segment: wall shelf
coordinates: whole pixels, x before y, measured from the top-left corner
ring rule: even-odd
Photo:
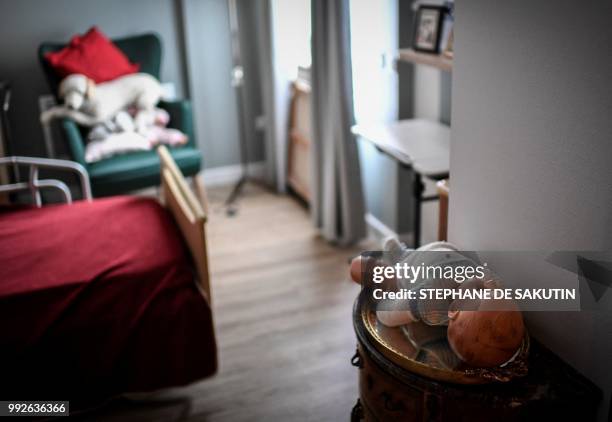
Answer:
[[[425,53],[418,52],[412,49],[400,49],[399,54],[398,61],[415,63],[434,67],[444,71],[451,72],[453,65],[453,59],[444,55]]]

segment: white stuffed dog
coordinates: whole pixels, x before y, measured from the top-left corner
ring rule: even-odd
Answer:
[[[137,131],[144,131],[146,127],[151,125],[154,119],[154,108],[162,96],[162,88],[159,82],[153,76],[143,73],[137,73],[120,77],[111,81],[97,84],[83,74],[71,74],[60,83],[59,90],[59,95],[64,101],[64,105],[55,106],[41,114],[41,122],[47,125],[53,118],[65,117],[70,118],[83,126],[92,126],[107,121],[112,118],[119,112],[131,106],[138,110],[135,121]]]

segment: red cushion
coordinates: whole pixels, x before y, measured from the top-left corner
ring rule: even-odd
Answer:
[[[124,75],[135,73],[139,70],[140,65],[131,63],[122,51],[118,48],[101,32],[94,26],[85,35],[75,35],[70,41],[68,45],[59,51],[47,53],[45,58],[58,74],[62,77],[77,73],[85,75],[97,83],[108,81]]]

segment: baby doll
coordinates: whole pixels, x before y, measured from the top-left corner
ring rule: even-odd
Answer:
[[[488,270],[483,278],[467,280],[459,284],[455,279],[418,277],[411,280],[401,278],[396,280],[398,289],[409,289],[417,292],[415,300],[396,299],[382,310],[377,310],[376,314],[379,321],[389,327],[405,326],[419,321],[432,326],[448,326],[447,333],[448,342],[453,350],[460,359],[472,366],[487,367],[500,365],[512,358],[516,353],[523,341],[524,331],[522,316],[515,304],[509,301],[481,300],[467,304],[463,301],[446,299],[419,299],[418,291],[423,288],[432,289],[488,289],[500,287],[500,281]],[[459,252],[455,246],[446,242],[435,242],[413,250],[408,249],[395,238],[385,240],[384,249],[387,265],[402,264],[413,266],[475,267],[479,264],[466,254]],[[352,279],[359,283],[363,282],[362,266],[365,258],[359,256],[352,261],[350,270]],[[385,265],[384,261],[376,264]]]

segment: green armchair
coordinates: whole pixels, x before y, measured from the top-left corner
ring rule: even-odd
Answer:
[[[160,163],[156,151],[140,151],[115,156],[93,163],[86,163],[84,159],[84,135],[88,129],[81,127],[71,120],[63,118],[61,125],[73,160],[83,165],[89,174],[94,196],[105,196],[119,194],[160,184]],[[185,176],[192,176],[201,200],[204,200],[203,187],[196,176],[200,172],[202,161],[201,154],[197,147],[194,136],[192,111],[190,102],[186,100],[169,102],[160,102],[159,107],[164,108],[170,115],[169,126],[180,130],[189,137],[186,145],[169,149],[177,164]],[[159,79],[162,51],[161,39],[155,34],[150,33],[112,40],[132,62],[140,64],[140,72],[148,73]],[[65,44],[44,42],[38,49],[38,56],[50,88],[55,96],[57,89],[61,80],[44,59],[45,53],[62,49]]]

